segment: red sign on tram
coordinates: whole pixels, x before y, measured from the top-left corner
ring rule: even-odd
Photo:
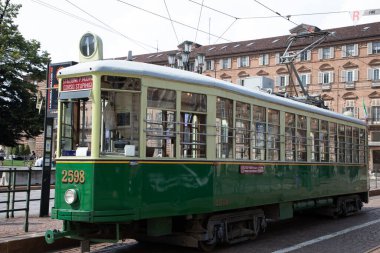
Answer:
[[[87,76],[83,77],[79,77],[63,79],[62,84],[62,90],[60,91],[70,91],[77,90],[92,89],[93,84],[92,77],[93,76]]]

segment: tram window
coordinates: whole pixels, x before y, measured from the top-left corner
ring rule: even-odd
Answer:
[[[346,135],[345,152],[345,159],[346,163],[352,163],[352,140],[353,142],[352,135],[352,127],[350,126],[346,126],[345,133],[346,131]]]
[[[297,128],[296,139],[297,147],[296,145],[297,155],[297,161],[306,161],[307,159],[307,122],[306,117],[301,115],[297,115]]]
[[[234,135],[233,130],[233,101],[225,98],[217,97],[216,107],[217,111],[216,112],[216,146],[217,158],[232,158],[232,154],[233,138]]]
[[[338,162],[345,163],[345,126],[343,125],[338,125],[338,158],[339,158]]]
[[[181,137],[180,142],[181,158],[206,158],[206,122],[207,100],[207,95],[185,92],[181,92],[181,114],[180,127],[181,125],[180,135]]]
[[[255,160],[265,160],[266,148],[266,108],[258,106],[253,106],[253,114],[252,131],[253,129],[252,138],[252,159]]]
[[[268,155],[267,159],[270,160],[279,160],[280,158],[280,112],[276,110],[270,109],[268,109],[268,130],[267,143]]]
[[[361,163],[362,164],[367,162],[366,143],[367,138],[366,131],[364,129],[360,129],[359,132],[359,143],[360,147],[359,152],[359,163]]]
[[[141,79],[137,78],[118,76],[108,76],[106,75],[101,77],[101,88],[104,89],[124,90],[135,91],[141,91]]]
[[[146,130],[146,157],[175,157],[176,152],[175,148],[176,140],[176,113],[175,109],[176,105],[176,92],[172,90],[152,88],[148,88],[147,101],[148,109],[147,107]]]
[[[311,160],[314,161],[320,161],[320,148],[319,129],[320,131],[319,124],[319,120],[314,118],[311,118],[310,136],[311,140]]]
[[[336,158],[338,149],[337,136],[336,129],[337,131],[336,123],[329,122],[329,161],[332,162],[336,162],[337,160]]]
[[[139,148],[139,126],[140,104],[140,93],[128,92],[118,92],[118,90],[112,90],[108,89],[106,90],[102,90],[101,94],[102,104],[101,102],[102,110],[102,126],[101,130],[102,136],[100,144],[101,148],[101,155],[112,155],[135,156],[138,154]],[[102,83],[102,87],[107,87],[107,86]]]
[[[289,113],[285,113],[285,159],[288,161],[295,161],[296,159],[296,140],[295,133],[296,125],[295,118],[295,114]]]
[[[323,162],[329,162],[329,145],[328,126],[328,122],[322,119],[320,125],[321,123],[320,138],[320,161]]]
[[[353,127],[353,140],[352,155],[352,162],[355,163],[359,163],[359,148],[360,150],[359,141],[359,129],[355,127]]]
[[[235,126],[236,130],[235,149],[235,153],[236,159],[241,159],[246,160],[250,159],[250,124],[250,105],[245,103],[240,102],[236,102],[236,113]]]
[[[90,155],[91,145],[91,111],[91,107],[92,103],[91,99],[87,98],[83,98],[79,99],[72,99],[69,101],[63,101],[62,111],[61,130],[61,156],[86,156]]]

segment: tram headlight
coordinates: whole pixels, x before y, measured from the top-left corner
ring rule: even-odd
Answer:
[[[64,196],[65,202],[70,205],[77,201],[78,196],[77,195],[77,191],[74,189],[69,189],[65,192]]]

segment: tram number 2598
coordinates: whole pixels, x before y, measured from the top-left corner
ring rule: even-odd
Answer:
[[[85,181],[85,172],[82,170],[62,170],[62,178],[61,182],[64,183],[82,183],[82,185]]]

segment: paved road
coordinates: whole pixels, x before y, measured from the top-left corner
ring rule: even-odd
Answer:
[[[353,253],[361,253],[367,252],[380,244],[380,196],[371,197],[370,203],[365,205],[361,213],[345,218],[333,219],[325,216],[309,215],[299,215],[290,220],[270,223],[266,232],[258,237],[255,241],[251,241],[230,246],[225,246],[217,248],[214,252],[219,253],[243,253],[241,252],[280,253],[290,252],[295,253],[314,252],[334,253],[338,252]],[[128,240],[123,244],[99,244],[91,247],[91,252],[98,253],[141,253],[145,252],[164,253],[194,253],[199,251],[195,249],[181,247],[168,245],[162,245],[150,243],[139,243],[133,240]],[[58,251],[64,253],[80,253],[79,247],[70,250]]]

